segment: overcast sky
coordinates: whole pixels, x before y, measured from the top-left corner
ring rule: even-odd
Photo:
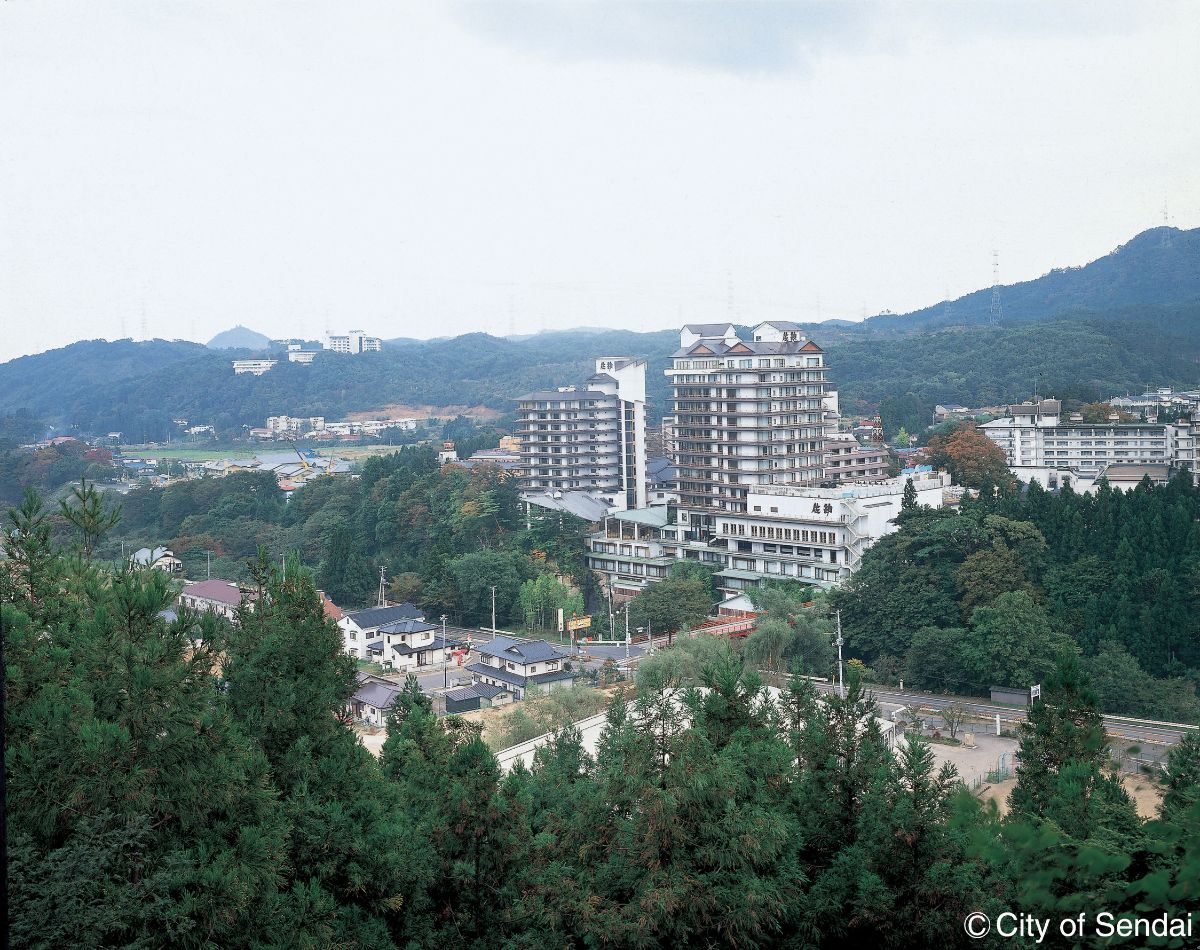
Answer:
[[[201,340],[238,322],[277,337],[361,328],[385,337],[521,332],[589,324],[651,330],[690,320],[822,319],[909,310],[991,284],[993,246],[1006,283],[1096,258],[1169,215],[1180,228],[1200,225],[1200,3],[1176,3],[607,3],[185,2],[58,3],[0,3],[0,360],[93,337],[152,336]]]

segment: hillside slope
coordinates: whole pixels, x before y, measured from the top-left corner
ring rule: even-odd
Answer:
[[[1186,230],[1162,227],[1142,232],[1107,255],[1080,267],[1056,268],[1040,278],[1001,287],[1002,325],[1053,319],[1076,310],[1098,311],[1135,306],[1173,306],[1200,300],[1200,229]],[[886,314],[869,318],[860,326],[869,332],[910,333],[951,326],[991,324],[992,291],[987,287],[960,298],[901,315]]]

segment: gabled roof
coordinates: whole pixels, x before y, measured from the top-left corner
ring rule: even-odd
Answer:
[[[749,348],[745,343],[739,341],[739,342],[730,346],[726,351],[728,353],[753,353],[754,351]]]
[[[814,342],[810,340],[800,347],[800,352],[823,352],[822,348]]]
[[[714,351],[703,343],[696,343],[691,349],[687,351],[689,354],[700,355],[715,355]]]
[[[330,619],[336,622],[344,616],[343,612],[328,596],[324,591],[318,591],[322,601],[323,612],[326,618]]]
[[[353,695],[354,700],[372,705],[382,710],[389,709],[403,690],[398,687],[390,686],[380,682],[370,682],[361,686]]]
[[[370,608],[345,614],[345,619],[351,620],[361,629],[375,628],[388,623],[406,619],[416,619],[420,620],[424,618],[423,612],[410,603]]]
[[[141,548],[132,555],[131,560],[132,563],[139,566],[151,566],[163,557],[169,555],[173,556],[171,551],[162,545],[152,550],[148,548]]]
[[[543,640],[520,641],[509,637],[497,636],[488,642],[478,644],[474,647],[479,654],[497,657],[524,665],[537,662],[565,659],[568,655]]]
[[[220,579],[212,579],[185,585],[182,593],[186,596],[206,600],[231,606],[236,606],[240,604],[243,594],[237,584],[231,581]]]
[[[722,323],[720,324],[685,324],[683,329],[702,337],[722,337],[733,325],[729,323]]]
[[[770,326],[776,329],[786,331],[803,331],[804,328],[801,325],[791,321],[772,320],[762,322],[757,326]]]

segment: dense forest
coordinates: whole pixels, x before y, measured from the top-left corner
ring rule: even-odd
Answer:
[[[191,578],[204,578],[211,562],[214,575],[246,580],[245,562],[261,547],[277,559],[296,550],[303,564],[314,569],[318,583],[340,605],[348,609],[375,603],[382,566],[395,599],[416,601],[432,615],[447,613],[457,622],[476,624],[490,618],[490,586],[497,585],[497,611],[500,622],[520,625],[526,619],[521,590],[544,575],[559,576],[581,590],[590,584],[583,563],[582,524],[557,514],[523,513],[515,483],[491,467],[439,467],[433,449],[417,446],[363,461],[359,478],[317,478],[294,492],[287,504],[271,473],[234,473],[224,478],[182,481],[163,488],[140,488],[122,498],[122,521],[99,552],[112,560],[137,547],[166,544],[182,558]],[[554,587],[554,610],[567,593]]]
[[[569,727],[537,754],[533,766],[503,774],[475,727],[454,716],[438,720],[412,679],[394,711],[380,760],[366,753],[340,716],[354,685],[353,669],[298,557],[278,569],[264,554],[250,567],[259,605],[241,611],[238,627],[183,611],[168,624],[160,613],[171,599],[166,579],[155,571],[106,573],[90,559],[111,518],[84,502],[71,512],[80,535],[70,554],[55,549],[39,502],[32,496],[6,527],[0,606],[6,658],[7,938],[17,947],[341,948],[742,947],[997,947],[1010,945],[994,933],[974,941],[963,930],[967,914],[1010,912],[1054,920],[1091,914],[1083,940],[1052,937],[1042,946],[1102,945],[1094,914],[1186,920],[1200,909],[1200,742],[1189,736],[1171,754],[1159,818],[1140,820],[1109,761],[1095,698],[1079,665],[1069,658],[1049,673],[1021,737],[1019,777],[1005,819],[966,792],[918,735],[891,753],[873,717],[874,704],[852,672],[846,696],[817,699],[800,679],[771,701],[760,679],[726,648],[700,671],[703,690],[682,688],[667,672],[614,699],[594,757]]]
[[[991,685],[1028,687],[1050,673],[1063,650],[1077,651],[1098,685],[1105,711],[1200,723],[1196,686],[1200,683],[1200,491],[1185,474],[1158,488],[1146,481],[1133,491],[1112,491],[1104,483],[1094,495],[1074,494],[1069,488],[1054,496],[1033,483],[1025,494],[1003,493],[964,504],[961,511],[910,509],[900,516],[900,530],[876,542],[864,556],[862,568],[833,598],[842,613],[847,650],[886,677],[933,690],[985,694]]]

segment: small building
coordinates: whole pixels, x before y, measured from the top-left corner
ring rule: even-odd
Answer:
[[[260,376],[271,370],[275,366],[278,361],[274,359],[244,359],[231,361],[234,372],[238,375],[251,374]]]
[[[372,726],[379,727],[385,726],[394,704],[402,692],[402,688],[393,683],[360,672],[358,687],[351,697],[348,711],[353,718]]]
[[[209,580],[195,582],[186,585],[180,595],[179,600],[180,605],[202,612],[212,612],[236,622],[238,608],[244,599],[253,599],[253,593],[242,589],[239,585],[232,581],[214,578]]]
[[[571,685],[577,674],[566,668],[569,655],[543,640],[522,640],[505,636],[496,636],[492,640],[474,646],[480,657],[480,662],[469,664],[466,668],[473,676],[475,683],[510,689],[515,699],[522,699],[528,689],[548,692],[552,689]]]
[[[444,694],[445,702],[445,710],[447,714],[455,714],[489,708],[513,702],[513,696],[509,687],[492,685],[482,682],[478,682],[471,686],[449,690]]]
[[[153,549],[147,548],[141,548],[130,557],[130,567],[137,569],[154,569],[170,574],[182,574],[184,569],[183,562],[165,547],[157,547]]]

